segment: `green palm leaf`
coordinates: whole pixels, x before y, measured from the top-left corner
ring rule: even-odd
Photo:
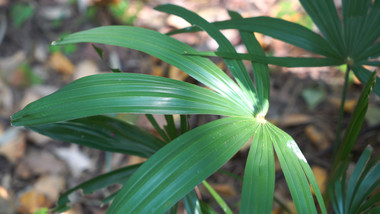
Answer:
[[[12,116],[12,124],[17,125],[32,126],[68,120],[102,114],[123,112],[136,113],[161,114],[209,114],[232,115],[251,115],[249,113],[228,99],[212,91],[198,86],[183,82],[166,78],[140,74],[114,73],[89,76],[82,78],[71,83],[54,93],[28,105],[21,111]]]
[[[343,41],[343,33],[338,14],[333,1],[331,0],[321,0],[317,1],[313,0],[300,0],[300,2],[304,8],[310,16],[321,32],[325,37],[329,43],[331,47],[336,48],[334,49],[340,53],[345,53],[346,51]]]
[[[184,205],[187,213],[190,214],[201,214],[202,212],[202,211],[201,207],[200,202],[195,191],[193,190],[184,197],[183,202],[184,200]]]
[[[50,137],[57,140],[75,143],[80,145],[98,149],[105,151],[115,152],[136,155],[143,157],[148,157],[166,144],[163,141],[136,126],[108,116],[95,116],[44,125],[27,127],[39,133]]]
[[[140,163],[136,165],[129,166],[122,168],[118,169],[108,173],[103,174],[87,181],[69,190],[62,195],[60,197],[55,208],[54,207],[54,212],[63,212],[71,207],[67,205],[70,201],[68,196],[77,190],[82,189],[84,194],[90,194],[97,190],[104,188],[113,184],[118,183],[123,184],[141,165]]]
[[[240,89],[232,79],[208,59],[192,56],[187,56],[182,53],[194,51],[194,49],[187,45],[177,40],[170,37],[151,30],[136,27],[120,26],[104,26],[72,34],[58,41],[54,42],[54,45],[62,45],[80,43],[84,42],[91,43],[98,43],[119,46],[138,50],[156,57],[178,68],[213,90],[216,91],[237,103],[239,103],[242,108],[247,108],[247,104],[244,104],[244,100],[240,99],[242,93]],[[250,107],[247,111],[253,111]]]
[[[147,161],[143,165],[127,182],[110,207],[107,213],[161,213],[165,211],[189,192],[204,179],[213,173],[234,155],[244,144],[251,136],[257,126],[256,120],[252,118],[229,117],[214,121],[187,132],[180,136],[157,152]]]
[[[231,55],[230,53],[224,52],[200,51],[195,51],[193,52],[189,52],[185,54],[190,55],[199,56],[216,57],[231,58],[235,58],[243,60],[248,60],[257,63],[269,64],[276,65],[284,67],[313,67],[334,66],[341,65],[345,63],[343,60],[333,59],[333,58],[299,57],[272,57],[264,56],[252,53],[247,54],[243,54],[239,53],[236,55]]]
[[[269,70],[268,65],[259,63],[252,63],[253,72],[255,83],[258,99],[258,115],[262,116],[266,115],[269,107],[270,85],[270,81]],[[239,31],[242,39],[247,49],[249,54],[255,54],[265,58],[265,54],[263,49],[255,37],[253,33],[243,31]],[[237,12],[229,11],[229,14],[232,19],[240,20],[244,18]],[[234,57],[238,54],[233,54]]]
[[[197,14],[184,8],[174,5],[168,4],[166,5],[161,5],[155,8],[157,10],[172,14],[179,16],[187,21],[191,24],[196,25],[200,27],[210,35],[219,45],[218,50],[228,52],[232,54],[232,55],[237,54],[235,49],[225,36],[220,32],[218,28],[208,22]],[[247,101],[249,106],[256,106],[256,91],[254,87],[251,79],[244,65],[241,60],[233,59],[224,59],[226,64],[245,94],[242,99]],[[254,112],[257,113],[257,111]]]
[[[298,213],[317,213],[312,194],[309,185],[309,181],[311,186],[314,190],[316,196],[322,213],[327,213],[323,200],[322,196],[314,176],[305,158],[295,142],[290,136],[278,128],[268,122],[268,134],[271,133],[270,136],[276,152],[277,156],[278,157],[287,182],[294,202]]]
[[[340,59],[341,57],[339,53],[336,50],[332,49],[328,42],[324,38],[307,28],[301,25],[280,19],[276,18],[266,17],[255,17],[251,18],[246,18],[239,20],[229,20],[212,23],[220,29],[234,29],[251,32],[256,32],[264,34],[288,43],[304,49],[321,55]],[[189,32],[194,32],[202,30],[202,29],[196,26],[190,27],[174,31],[172,31],[169,35],[173,34]]]
[[[254,137],[249,153],[245,170],[242,192],[242,197],[240,213],[270,213],[272,209],[275,179],[274,157],[273,146],[269,138],[270,134],[265,126],[266,125],[260,125],[256,131]]]
[[[351,0],[344,4],[348,7],[346,16],[350,25],[354,25],[352,28],[353,33],[351,34],[356,35],[355,42],[353,57],[358,60],[365,59],[369,57],[376,58],[375,54],[371,54],[370,50],[367,54],[367,50],[373,48],[373,44],[377,41],[380,36],[380,28],[379,24],[380,16],[380,0],[375,0],[372,6],[370,0]],[[358,56],[362,56],[365,55],[362,59]],[[379,48],[373,50],[379,51]],[[355,22],[358,23],[355,27]],[[354,23],[351,24],[350,21]]]
[[[380,197],[380,193],[373,194],[375,189],[380,185],[380,163],[378,157],[371,162],[369,162],[373,149],[368,145],[360,157],[349,179],[347,181],[347,175],[348,161],[340,164],[331,184],[328,189],[333,202],[333,207],[335,212],[340,214],[363,213],[377,213],[373,211],[380,209],[378,203]]]
[[[368,107],[369,96],[372,92],[374,86],[376,73],[374,71],[370,77],[358,101],[358,102],[346,131],[342,142],[338,151],[334,156],[335,157],[334,164],[334,169],[341,161],[346,161],[349,155],[353,148],[358,136],[363,124]]]
[[[371,76],[371,71],[370,71],[366,69],[362,66],[358,65],[354,65],[353,67],[352,65],[352,69],[354,73],[362,83],[367,84]],[[379,96],[380,96],[380,78],[376,76],[376,73],[375,76],[375,81],[374,79],[375,84],[373,87],[373,92]]]

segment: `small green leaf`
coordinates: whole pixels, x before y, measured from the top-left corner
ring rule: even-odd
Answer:
[[[176,127],[175,124],[173,115],[165,115],[165,119],[167,123],[164,127],[166,132],[170,138],[172,140],[176,138],[177,136],[178,138],[178,132]]]
[[[341,162],[347,160],[348,156],[351,152],[354,145],[361,129],[364,121],[368,106],[368,100],[373,88],[375,81],[375,77],[376,73],[374,71],[362,92],[349,124],[342,141],[335,156],[334,164],[334,168]]]
[[[369,163],[373,149],[368,145],[361,155],[349,179],[346,178],[349,161],[342,162],[332,179],[332,183],[329,187],[329,192],[333,207],[336,213],[370,213],[380,207],[378,204],[380,197],[380,193],[374,194],[375,189],[380,185],[380,166],[379,157]],[[347,186],[346,184],[346,180],[348,180]]]
[[[20,28],[27,20],[33,16],[35,10],[33,6],[30,4],[18,3],[16,2],[12,7],[10,11],[10,16],[14,26],[17,28]]]
[[[185,196],[183,200],[184,201],[184,205],[187,213],[190,214],[202,214],[202,210],[201,207],[200,202],[195,191],[193,190]]]
[[[223,199],[216,191],[213,187],[206,182],[206,180],[205,179],[202,183],[210,193],[212,196],[216,201],[224,212],[224,213],[228,214],[232,214],[233,213],[232,211],[227,204]]]
[[[313,109],[319,104],[326,98],[326,93],[324,89],[322,88],[308,88],[302,91],[302,96],[306,102],[309,108],[309,109]]]
[[[169,142],[170,142],[169,136],[165,132],[159,125],[155,119],[154,119],[153,115],[149,114],[147,114],[145,115],[151,124],[160,135],[164,141],[168,143]]]
[[[352,69],[356,77],[364,84],[366,84],[370,78],[371,76],[371,72],[363,67],[358,65],[356,65],[352,67]],[[373,90],[376,95],[380,97],[380,78],[375,75],[375,84]]]
[[[107,66],[112,72],[117,73],[121,73],[120,69],[115,68],[111,68],[111,67],[104,59],[104,51],[100,48],[96,46],[93,43],[92,46],[95,50],[100,58],[103,62],[103,63],[107,65]],[[65,45],[64,47],[68,46],[69,45]]]
[[[138,164],[118,169],[108,173],[100,175],[77,186],[69,190],[62,195],[60,197],[55,208],[54,207],[54,212],[62,212],[70,208],[67,204],[70,202],[69,197],[70,194],[82,188],[84,194],[90,194],[99,189],[101,189],[116,183],[122,183],[126,182],[131,175],[142,165]]]

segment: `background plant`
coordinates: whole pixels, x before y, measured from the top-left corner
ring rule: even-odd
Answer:
[[[331,170],[332,174],[340,170],[336,167],[349,161],[349,156],[364,120],[364,116],[366,112],[368,103],[361,98],[358,102],[358,109],[352,117],[351,122],[342,140],[341,136],[343,112],[350,72],[353,71],[356,77],[363,83],[371,84],[370,77],[372,72],[365,68],[366,65],[373,66],[379,66],[380,46],[379,38],[380,36],[380,29],[379,25],[380,17],[380,1],[363,0],[342,0],[342,21],[340,19],[333,1],[329,0],[324,1],[300,0],[300,2],[315,24],[318,28],[322,36],[301,25],[276,18],[266,17],[256,17],[237,20],[230,20],[212,23],[220,29],[236,29],[251,33],[255,32],[262,33],[322,56],[317,58],[312,57],[308,58],[292,57],[267,57],[259,56],[250,53],[246,54],[239,54],[239,58],[252,60],[256,62],[265,63],[289,67],[300,67],[331,66],[335,65],[346,64],[345,80],[342,94],[341,105],[334,149],[334,164]],[[218,52],[194,52],[189,54],[209,56],[219,56],[231,58],[236,56],[218,50]],[[170,34],[186,32],[195,32],[201,29],[197,26],[190,27],[171,32]],[[380,96],[380,84],[379,77],[374,77],[377,81],[373,89],[376,95]],[[364,96],[368,96],[368,92],[364,91]]]
[[[254,135],[247,163],[244,180],[241,207],[241,213],[249,213],[255,210],[266,213],[271,211],[274,187],[274,148],[279,159],[298,212],[303,213],[318,213],[309,185],[313,186],[322,214],[326,212],[321,194],[310,168],[294,140],[283,131],[266,121],[264,117],[268,111],[269,85],[268,66],[261,64],[253,63],[255,86],[252,82],[243,64],[234,49],[228,40],[222,35],[218,29],[197,15],[183,8],[171,5],[164,5],[156,9],[178,15],[189,22],[205,29],[219,44],[219,50],[233,55],[232,59],[226,58],[225,61],[235,79],[237,84],[207,58],[183,54],[195,52],[194,49],[174,39],[156,32],[136,27],[116,26],[102,27],[73,34],[55,43],[55,46],[82,42],[101,43],[131,48],[145,52],[171,64],[186,72],[211,90],[187,83],[164,78],[139,74],[117,73],[96,75],[83,78],[73,82],[56,92],[29,105],[19,112],[12,116],[12,125],[22,125],[53,137],[105,150],[136,154],[150,158],[134,172],[117,194],[108,212],[112,213],[139,212],[149,212],[158,213],[167,211],[182,198],[193,203],[196,199],[192,189],[224,164]],[[229,117],[217,120],[196,128],[175,138],[166,130],[171,142],[165,145],[154,137],[151,141],[139,140],[142,135],[140,130],[132,133],[136,136],[127,142],[135,143],[124,148],[117,139],[122,139],[123,144],[130,136],[122,133],[129,128],[127,124],[111,118],[96,115],[119,112],[154,114],[217,114]],[[252,34],[240,32],[244,42],[250,52],[264,56],[263,51]],[[124,182],[133,169],[122,169],[125,174],[124,179],[116,179],[113,175],[104,175],[106,180],[115,178],[112,182]],[[234,19],[241,19],[240,15],[230,11],[230,16]],[[168,126],[172,126],[171,119],[167,118]],[[90,189],[91,182],[84,187]],[[94,137],[103,140],[94,141]]]

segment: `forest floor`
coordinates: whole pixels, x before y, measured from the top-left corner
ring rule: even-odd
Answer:
[[[186,22],[177,17],[158,12],[153,9],[157,4],[168,3],[178,4],[198,13],[209,21],[217,21],[229,19],[226,9],[238,11],[245,17],[258,16],[267,16],[278,17],[303,24],[315,30],[314,26],[297,1],[261,0],[250,1],[238,0],[153,0],[149,1],[103,0],[24,0],[18,1],[0,0],[0,210],[0,214],[23,213],[32,213],[44,207],[53,208],[60,194],[80,183],[109,170],[144,161],[142,158],[108,153],[63,142],[58,142],[23,128],[10,126],[10,116],[31,102],[51,93],[72,81],[84,76],[101,73],[111,72],[108,66],[127,72],[151,74],[197,83],[183,72],[143,53],[118,47],[99,45],[104,51],[104,62],[100,59],[90,43],[60,47],[50,47],[51,42],[67,34],[99,26],[112,25],[132,25],[151,29],[164,33],[174,29],[189,26]],[[326,190],[326,180],[331,163],[332,147],[334,141],[344,77],[344,67],[284,68],[270,65],[271,75],[271,96],[268,120],[283,129],[294,138],[310,163],[322,190]],[[353,164],[368,143],[375,147],[375,154],[380,154],[380,99],[373,94],[370,99],[366,120],[353,151]],[[227,202],[234,211],[238,210],[242,182],[218,171],[207,180]],[[83,197],[77,197],[72,209],[66,212],[71,214],[88,213],[105,213],[107,206],[101,206],[101,200],[112,192],[111,188]],[[269,37],[256,34],[267,54],[277,56],[312,56],[307,52]],[[173,36],[199,50],[216,50],[217,44],[204,33],[188,33]],[[358,80],[352,77],[349,86],[342,127],[346,127],[363,87]],[[295,209],[278,162],[276,160],[276,183],[275,196],[293,211]],[[246,146],[223,166],[223,170],[242,176],[248,151]],[[246,52],[238,33],[233,30],[222,31],[239,52]],[[128,115],[117,115],[152,131],[144,116]],[[191,126],[196,127],[217,118],[216,116],[191,116]],[[201,194],[216,210],[220,209],[204,188],[200,187]],[[273,213],[283,213],[283,209],[275,202]],[[212,58],[218,65],[226,70],[221,59]],[[165,123],[163,117],[157,116],[161,124]],[[248,68],[251,63],[245,62]]]

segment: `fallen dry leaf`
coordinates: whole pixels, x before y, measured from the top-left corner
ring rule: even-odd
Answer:
[[[26,155],[21,161],[19,165],[16,169],[16,174],[20,176],[21,175],[31,176],[43,174],[51,174],[62,175],[66,173],[67,173],[67,168],[63,161],[58,160],[55,156],[50,153],[46,151],[32,150],[28,149],[28,151]]]
[[[310,116],[302,114],[298,114],[294,113],[295,114],[288,114],[280,119],[279,123],[278,121],[279,126],[285,127],[289,126],[293,126],[298,125],[309,123],[313,120],[312,119]]]
[[[44,96],[46,96],[56,91],[58,88],[50,86],[44,86],[40,85],[42,86],[34,86],[28,89],[25,94],[22,100],[19,105],[18,104],[20,110],[22,109],[28,104],[39,99]]]
[[[167,19],[166,18],[167,25],[168,25],[177,29],[185,28],[186,27],[190,26],[190,25],[187,21],[182,18],[178,16],[173,15],[169,15]]]
[[[10,115],[12,110],[13,110],[13,96],[11,91],[9,87],[0,79],[0,115],[8,116]]]
[[[170,66],[169,74],[169,78],[177,80],[183,81],[189,76],[188,74],[173,66]]]
[[[74,80],[87,76],[91,75],[100,74],[98,66],[93,61],[89,60],[85,60],[81,62],[76,66],[76,68],[73,77]]]
[[[355,99],[349,99],[345,101],[344,108],[344,112],[351,113],[353,112],[356,106],[357,102],[357,100]],[[335,108],[340,109],[341,101],[341,99],[340,98],[332,97],[333,98],[329,98],[328,100]]]
[[[127,165],[132,165],[142,163],[146,161],[148,159],[144,158],[138,156],[130,155],[128,157]]]
[[[53,69],[59,72],[64,75],[71,75],[74,73],[75,67],[72,63],[66,56],[59,52],[54,52],[50,57],[49,63],[52,69]]]
[[[27,135],[27,139],[29,140],[35,144],[41,146],[46,145],[50,140],[51,142],[51,138],[50,138],[46,136],[33,131],[28,131]]]
[[[318,150],[323,150],[328,148],[329,146],[329,144],[325,133],[324,133],[316,127],[313,125],[307,125],[305,129],[305,133],[308,137],[312,143],[312,144],[318,148]]]
[[[41,177],[37,180],[37,181],[34,186],[34,190],[47,196],[50,201],[57,201],[59,197],[60,194],[65,187],[65,181],[63,177],[62,176],[54,175],[46,175]]]
[[[153,65],[151,69],[151,75],[158,76],[162,76],[160,77],[164,76],[164,71],[162,66],[158,65]]]
[[[313,166],[312,169],[314,175],[316,179],[318,185],[322,194],[324,194],[324,193],[326,189],[327,181],[327,177],[328,175],[327,170],[318,166]],[[310,186],[311,189],[313,194],[314,194],[314,191],[312,187]]]
[[[282,210],[282,208],[280,207],[275,208],[274,210],[272,210],[271,214],[281,214]]]
[[[236,196],[236,191],[233,185],[231,184],[210,184],[215,190],[216,191],[221,195],[227,197],[232,197]]]
[[[90,158],[80,151],[77,145],[71,145],[71,147],[67,148],[58,148],[55,150],[55,154],[60,158],[66,162],[70,169],[73,176],[75,177],[79,177],[82,172],[86,170],[90,170],[93,169],[93,164]]]
[[[25,134],[19,131],[17,136],[12,137],[6,141],[1,143],[0,146],[0,155],[2,155],[7,158],[10,162],[14,164],[15,163],[24,155],[25,151],[26,144],[25,139]]]
[[[21,213],[24,214],[29,214],[33,213],[42,208],[46,207],[50,207],[52,204],[44,194],[37,192],[33,190],[31,190],[24,193],[20,196],[19,201],[20,204],[17,210]]]
[[[26,53],[23,51],[18,51],[13,55],[8,57],[2,58],[0,58],[0,77],[6,81],[10,81],[13,77],[11,76],[14,75],[14,72],[26,58]]]
[[[7,191],[4,187],[0,186],[0,213],[3,214],[11,214],[15,213],[15,208],[12,195]]]
[[[289,201],[285,203],[286,207],[291,211],[291,213],[296,214],[297,214],[297,211],[295,205],[293,201]],[[291,214],[288,212],[284,210],[284,213],[287,214]]]
[[[380,123],[380,111],[379,107],[369,103],[367,112],[365,116],[366,120],[370,126],[374,126]]]

